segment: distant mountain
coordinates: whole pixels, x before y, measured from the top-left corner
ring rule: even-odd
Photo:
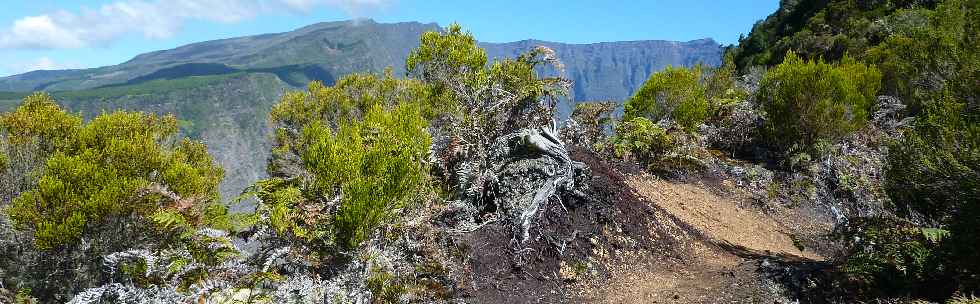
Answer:
[[[262,177],[271,135],[267,117],[269,110],[284,90],[301,88],[314,79],[330,84],[341,76],[356,72],[379,73],[390,66],[396,75],[404,75],[404,61],[411,49],[415,48],[422,32],[440,29],[438,25],[413,22],[385,24],[367,20],[319,23],[288,32],[200,42],[172,49],[142,54],[122,64],[89,69],[32,72],[0,78],[0,111],[9,110],[28,92],[40,90],[52,92],[59,101],[73,111],[80,111],[88,117],[106,110],[124,109],[176,114],[181,121],[181,129],[185,134],[204,140],[226,171],[226,180],[222,187],[223,196],[233,197],[255,179]],[[530,40],[508,43],[481,43],[491,58],[511,57],[539,45],[553,48],[566,67],[566,75],[575,82],[572,100],[623,100],[632,94],[652,73],[669,65],[719,64],[723,49],[717,42],[707,39],[687,42],[654,41],[609,42],[590,44],[569,44]]]
[[[566,76],[574,81],[573,98],[578,101],[586,101],[603,100],[620,101],[629,97],[655,72],[663,69],[669,65],[691,66],[700,63],[716,66],[720,64],[723,50],[719,44],[710,38],[685,42],[663,41],[655,40],[643,41],[607,42],[588,44],[569,44],[535,40],[526,40],[509,43],[481,43],[490,58],[511,58],[537,46],[546,46],[553,49],[566,67]]]

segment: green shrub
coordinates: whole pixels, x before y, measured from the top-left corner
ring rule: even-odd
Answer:
[[[470,33],[463,31],[461,26],[453,22],[443,33],[432,31],[425,32],[420,39],[420,46],[414,49],[406,59],[406,69],[417,78],[429,81],[439,81],[436,79],[447,75],[438,75],[443,72],[447,72],[457,76],[473,75],[483,70],[487,64],[487,57],[485,51],[477,45],[476,40]],[[464,81],[474,81],[469,76],[458,79]]]
[[[78,241],[87,231],[96,230],[117,218],[134,215],[149,216],[166,208],[176,208],[191,216],[217,200],[217,187],[223,171],[214,164],[203,145],[185,140],[173,145],[173,140],[177,130],[175,117],[158,117],[150,114],[121,112],[100,115],[87,124],[80,125],[81,117],[63,112],[46,94],[36,94],[25,98],[25,103],[15,111],[0,118],[0,126],[9,137],[12,144],[23,142],[41,142],[43,149],[50,149],[50,154],[34,188],[15,197],[7,211],[17,228],[31,231],[37,246],[44,251]],[[178,197],[187,200],[174,201],[162,192],[171,192]]]
[[[380,225],[389,221],[395,211],[404,207],[407,202],[421,193],[420,189],[425,183],[426,169],[422,162],[426,155],[430,144],[429,136],[425,129],[427,124],[416,108],[410,105],[401,105],[387,112],[377,105],[367,111],[362,121],[354,121],[341,125],[336,133],[322,125],[313,124],[303,131],[309,146],[303,156],[304,165],[315,177],[313,188],[326,198],[338,194],[342,197],[342,202],[333,219],[338,241],[348,248],[353,248],[369,237],[371,232]]]
[[[33,143],[38,145],[44,154],[50,153],[57,148],[65,148],[69,143],[68,141],[82,124],[82,118],[78,115],[73,115],[62,110],[47,93],[34,93],[25,97],[22,104],[14,111],[0,116],[0,126],[10,145],[21,145]]]
[[[901,213],[908,216],[918,213],[934,220],[943,220],[948,218],[964,204],[980,200],[980,137],[980,124],[969,118],[965,104],[956,101],[948,96],[933,103],[916,119],[913,131],[906,132],[904,137],[891,146],[886,174],[886,189]]]
[[[613,145],[614,151],[618,157],[629,159],[634,159],[644,164],[648,165],[657,160],[671,149],[674,141],[664,128],[643,117],[637,117],[621,123],[617,126],[616,135],[613,139]]]
[[[708,70],[709,74],[707,78],[704,82],[706,96],[709,104],[709,119],[719,118],[725,115],[728,110],[738,103],[745,101],[748,93],[737,85],[736,81],[738,77],[737,70],[734,60],[733,53],[729,51],[724,54],[722,65],[716,68],[712,68]]]
[[[343,249],[352,249],[368,238],[375,229],[389,221],[396,212],[414,199],[427,194],[427,168],[425,162],[430,143],[424,111],[428,109],[430,93],[413,80],[397,80],[387,76],[383,78],[367,75],[354,75],[343,78],[332,88],[313,83],[307,92],[287,93],[272,111],[273,122],[277,125],[276,142],[269,172],[276,177],[257,183],[260,202],[259,212],[269,214],[269,223],[279,234],[295,236],[307,243],[330,247],[337,244]],[[339,206],[334,210],[328,209],[321,203],[339,198]]]
[[[933,281],[940,275],[936,270],[938,260],[934,250],[939,246],[927,237],[925,231],[906,221],[878,218],[865,218],[863,219],[852,219],[848,226],[850,230],[843,235],[847,258],[840,267],[841,271],[851,279],[860,294],[867,297],[926,295],[931,291],[916,291],[912,288]]]
[[[655,121],[667,118],[675,120],[688,131],[693,131],[709,116],[709,106],[705,88],[702,84],[702,74],[701,67],[689,68],[680,67],[676,68],[670,66],[663,70],[652,75],[632,98],[626,101],[624,120],[629,120],[640,117]]]
[[[980,265],[974,255],[980,248],[980,235],[976,228],[980,223],[980,124],[967,106],[947,96],[930,103],[916,119],[914,129],[906,132],[903,138],[891,145],[885,176],[885,188],[900,214],[910,217],[923,217],[928,222],[938,225],[947,225],[950,232],[946,248],[953,266],[963,279],[962,283],[980,289],[980,279],[968,279],[980,272]]]
[[[808,150],[812,150],[813,145],[823,140],[832,141],[840,138],[862,127],[868,119],[880,82],[880,73],[872,66],[867,66],[846,58],[839,64],[826,63],[820,60],[804,61],[790,51],[783,63],[770,70],[763,79],[757,97],[767,115],[763,131],[764,135],[771,146],[780,151],[786,151],[795,146],[803,147]]]

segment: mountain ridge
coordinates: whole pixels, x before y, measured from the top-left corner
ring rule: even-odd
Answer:
[[[324,69],[338,76],[358,72],[352,67],[368,65],[368,71],[379,72],[389,66],[399,75],[404,74],[404,58],[410,49],[417,46],[418,35],[426,31],[442,29],[435,23],[408,22],[380,23],[368,20],[321,22],[305,26],[292,31],[226,38],[192,43],[174,48],[143,53],[119,64],[85,69],[41,70],[0,77],[0,91],[22,92],[39,90],[60,91],[90,89],[108,85],[119,85],[163,69],[186,63],[220,63],[235,69],[266,68],[302,64],[328,65],[339,62],[334,57],[345,57],[344,48],[354,49],[359,47],[358,43],[379,44],[363,52],[368,58],[359,58],[349,66],[344,66]],[[481,46],[488,49],[488,58],[512,57],[516,54],[538,44],[556,48],[560,59],[564,59],[563,49],[574,50],[592,48],[627,49],[633,48],[697,50],[694,58],[680,58],[682,64],[687,65],[699,62],[714,65],[720,63],[722,46],[709,37],[684,42],[664,40],[641,40],[582,43],[567,43],[533,39],[527,39],[511,42],[480,42]],[[366,39],[342,37],[344,33],[366,31]],[[614,97],[622,99],[624,92],[639,84],[634,83],[612,96],[599,96],[603,99]],[[658,70],[675,62],[662,61],[651,64]],[[644,58],[663,59],[663,54],[651,54]],[[596,99],[588,94],[582,94],[575,99]],[[293,54],[289,59],[276,58]],[[316,38],[322,41],[303,41]],[[312,49],[297,51],[293,48]],[[282,56],[271,55],[278,53]]]
[[[11,110],[28,92],[42,90],[51,92],[59,103],[72,111],[93,114],[120,109],[174,114],[183,121],[181,132],[207,143],[212,153],[226,156],[218,160],[228,173],[221,191],[225,197],[234,197],[255,178],[264,176],[264,167],[244,165],[265,163],[272,129],[268,124],[268,109],[285,90],[302,89],[309,81],[317,80],[329,85],[344,76],[353,73],[382,73],[389,67],[397,77],[405,74],[404,62],[410,51],[417,47],[421,33],[441,29],[437,24],[416,22],[378,23],[372,20],[318,22],[292,31],[204,41],[138,55],[120,64],[87,69],[36,71],[0,78],[0,111]],[[653,73],[669,65],[720,64],[723,47],[709,38],[682,42],[662,40],[646,40],[573,44],[532,39],[503,43],[480,43],[491,60],[513,57],[540,45],[552,48],[566,67],[566,76],[574,82],[571,102],[590,100],[620,101],[629,97]],[[568,115],[571,103],[559,109],[562,115]]]

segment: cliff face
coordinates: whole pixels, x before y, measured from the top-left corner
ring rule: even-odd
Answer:
[[[553,49],[566,67],[566,76],[573,80],[573,99],[579,101],[602,100],[620,101],[628,98],[648,79],[651,74],[668,66],[690,66],[700,63],[711,65],[720,65],[723,49],[719,44],[710,39],[703,39],[686,42],[662,41],[642,41],[608,42],[589,44],[571,44],[534,40],[526,40],[517,42],[496,44],[490,43],[481,44],[486,50],[489,58],[502,58],[513,57],[536,46],[542,45]]]
[[[222,193],[226,199],[237,196],[247,185],[265,175],[265,159],[271,143],[267,116],[270,108],[286,89],[300,89],[314,79],[330,84],[347,74],[366,71],[380,73],[390,66],[395,75],[404,75],[404,61],[410,51],[418,45],[418,38],[423,32],[440,29],[437,24],[407,23],[383,24],[369,21],[320,23],[287,32],[200,42],[172,49],[143,54],[119,65],[80,70],[38,71],[0,78],[0,93],[0,111],[11,109],[27,91],[48,90],[70,110],[90,114],[119,109],[175,114],[183,121],[182,130],[186,135],[205,141],[226,172]],[[705,39],[686,42],[652,41],[609,42],[589,44],[570,44],[532,40],[507,43],[482,43],[490,59],[512,57],[542,44],[553,49],[566,66],[566,74],[574,83],[572,101],[627,99],[652,73],[670,65],[719,64],[723,49],[715,41]],[[559,108],[562,115],[570,113],[571,103]]]

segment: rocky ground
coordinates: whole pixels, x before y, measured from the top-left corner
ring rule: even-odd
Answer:
[[[752,189],[738,185],[737,181],[720,177],[672,180],[648,174],[630,165],[603,160],[590,153],[573,153],[573,158],[586,164],[592,174],[587,199],[567,198],[544,214],[529,247],[517,252],[502,244],[512,243],[510,231],[504,225],[488,224],[462,237],[469,261],[463,292],[468,303],[791,303],[796,301],[790,285],[801,279],[791,276],[803,264],[819,270],[830,254],[824,238],[832,229],[832,218],[817,210],[802,206],[786,207],[781,204],[759,199]]]

